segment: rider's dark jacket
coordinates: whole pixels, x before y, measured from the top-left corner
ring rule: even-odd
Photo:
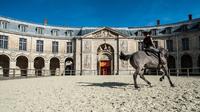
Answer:
[[[143,41],[144,45],[144,48],[149,48],[151,46],[155,46],[153,44],[150,36],[146,36],[148,37],[145,37]]]

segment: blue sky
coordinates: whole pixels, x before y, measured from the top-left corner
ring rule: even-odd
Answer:
[[[63,26],[72,26],[76,27],[89,26],[108,26],[119,27],[144,26],[155,25],[157,19],[160,19],[161,24],[172,23],[179,21],[187,20],[187,17],[190,12],[193,16],[193,18],[200,18],[200,0],[0,0],[1,5],[0,16],[3,16],[17,19],[30,22],[39,23],[43,23],[44,18],[47,18],[50,25]]]

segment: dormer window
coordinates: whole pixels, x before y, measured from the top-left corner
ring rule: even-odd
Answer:
[[[58,31],[60,30],[56,29],[52,29],[51,31],[51,35],[54,36],[58,36]]]
[[[39,34],[44,34],[44,28],[38,27],[36,29],[36,33]]]
[[[143,36],[143,30],[139,30],[135,32],[135,35],[138,36]]]
[[[184,26],[181,26],[182,31],[187,31],[188,30],[187,25],[182,25]]]
[[[4,29],[8,29],[7,28],[9,22],[8,21],[0,20],[0,27]]]
[[[164,33],[168,34],[171,34],[172,33],[172,29],[173,28],[169,27],[165,29],[167,31]]]
[[[19,25],[18,26],[19,31],[24,32],[28,31],[27,30],[27,27],[29,26],[21,24]]]
[[[65,33],[66,36],[73,36],[73,32],[74,34],[73,30],[67,30]]]

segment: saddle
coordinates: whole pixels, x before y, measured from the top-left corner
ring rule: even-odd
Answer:
[[[148,49],[144,49],[144,51],[148,56],[152,56],[152,55],[157,58],[158,58],[158,53],[155,52],[155,51]]]
[[[160,52],[158,53],[150,49],[144,49],[144,52],[149,56],[153,56],[157,58],[158,60],[158,68],[160,68],[160,65],[163,65],[163,62],[161,61]]]

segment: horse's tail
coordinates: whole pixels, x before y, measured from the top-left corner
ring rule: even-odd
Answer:
[[[122,51],[120,54],[120,59],[123,60],[128,61],[126,60],[130,59],[131,55],[127,54],[129,55],[125,55]]]

